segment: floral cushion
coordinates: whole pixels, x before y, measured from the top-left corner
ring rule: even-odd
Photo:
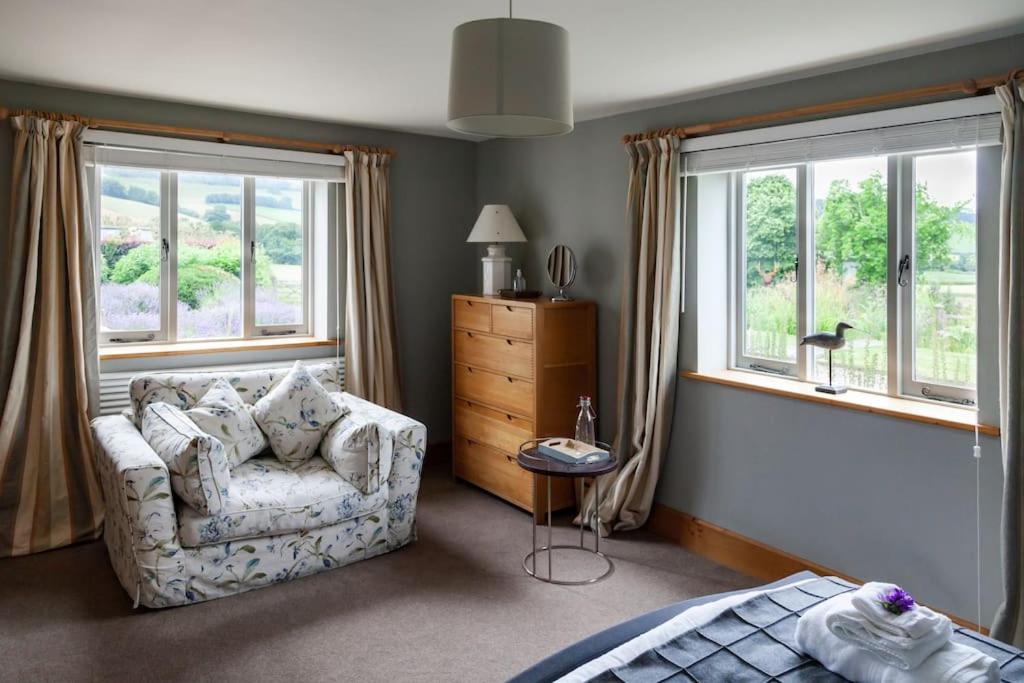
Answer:
[[[327,433],[320,446],[320,453],[323,459],[344,479],[361,491],[368,494],[376,492],[380,485],[379,463],[381,459],[381,450],[385,451],[384,458],[389,461],[393,456],[394,436],[378,423],[352,413],[335,423]]]
[[[173,490],[180,499],[202,514],[219,514],[224,507],[229,488],[230,474],[223,444],[217,439],[203,432],[179,408],[163,403],[156,403],[148,406],[144,414],[142,435],[153,450],[167,465]]]
[[[226,379],[222,378],[216,381],[195,406],[184,413],[204,432],[217,438],[224,446],[229,468],[234,468],[267,448],[268,442],[249,412],[249,408]]]
[[[227,380],[247,404],[254,404],[265,395],[291,371],[291,366],[266,370],[254,370],[229,372],[177,372],[141,374],[132,378],[129,388],[132,410],[132,419],[140,429],[145,408],[151,403],[164,402],[185,410],[192,408],[217,380],[223,378]],[[337,365],[331,361],[311,365],[307,368],[312,376],[330,392],[339,392],[343,390],[341,374]]]
[[[231,494],[224,509],[218,514],[204,515],[185,505],[178,504],[179,536],[184,547],[196,547],[220,542],[317,529],[381,510],[387,501],[387,486],[383,487],[374,494],[365,495],[344,479],[319,457],[315,457],[293,468],[268,455],[253,458],[233,470],[231,474]]]
[[[296,466],[313,456],[325,433],[347,410],[346,406],[332,397],[298,360],[287,376],[254,405],[252,413],[257,423],[267,436],[274,454],[285,464]]]

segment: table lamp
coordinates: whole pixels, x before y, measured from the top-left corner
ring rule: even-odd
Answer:
[[[497,295],[499,290],[511,288],[512,272],[511,258],[506,255],[505,248],[501,243],[518,242],[525,242],[526,238],[509,207],[505,205],[491,205],[484,206],[467,240],[470,243],[488,243],[487,254],[481,259],[483,268],[483,295]]]

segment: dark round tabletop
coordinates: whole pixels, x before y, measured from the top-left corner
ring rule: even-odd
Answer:
[[[609,451],[610,458],[592,463],[571,464],[548,457],[540,453],[537,447],[538,443],[554,437],[543,437],[524,442],[520,447],[517,457],[517,462],[520,467],[535,474],[560,477],[592,477],[601,475],[614,471],[617,466],[617,460],[609,445],[600,441],[596,442],[596,447]]]

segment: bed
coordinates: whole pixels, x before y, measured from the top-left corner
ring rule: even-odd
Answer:
[[[841,579],[802,572],[757,588],[710,595],[683,601],[640,616],[593,635],[545,659],[511,679],[512,683],[538,683],[558,680],[571,674],[574,679],[612,683],[618,682],[697,681],[703,683],[714,681],[840,681],[844,680],[794,650],[793,631],[798,615],[818,602],[856,586]],[[978,649],[998,660],[1002,681],[1024,681],[1024,655],[1021,651],[967,629],[957,628],[953,639]],[[724,599],[731,606],[705,626],[660,647],[645,651],[642,638],[689,610],[691,614],[714,609],[711,604]],[[776,590],[769,615],[761,599],[748,596],[750,592]],[[621,662],[609,669],[608,659]],[[627,656],[616,656],[625,649]],[[704,632],[709,627],[718,633]]]

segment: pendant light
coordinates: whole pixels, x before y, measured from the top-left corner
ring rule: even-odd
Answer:
[[[460,132],[490,137],[511,137],[522,138],[560,135],[570,132],[574,125],[570,86],[568,32],[562,27],[546,22],[513,18],[509,0],[509,17],[471,21],[457,26],[453,32],[447,127]]]

